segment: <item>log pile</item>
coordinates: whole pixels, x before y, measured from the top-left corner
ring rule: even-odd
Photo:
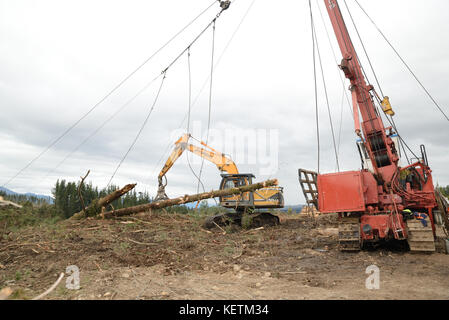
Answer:
[[[118,198],[112,195],[99,200],[94,206],[96,209],[97,214],[103,218],[111,218],[131,215],[148,211],[166,208],[209,199],[242,194],[247,192],[251,192],[268,187],[277,186],[279,182],[276,180],[270,180],[263,182],[241,187],[209,192],[193,195],[187,195],[173,199],[158,201],[143,205],[106,212],[97,211],[99,207],[105,202],[105,198],[112,199],[110,203]],[[79,219],[88,216],[92,216],[91,214],[87,215],[83,211],[74,215],[73,219]],[[133,186],[131,189],[136,185],[129,185]]]

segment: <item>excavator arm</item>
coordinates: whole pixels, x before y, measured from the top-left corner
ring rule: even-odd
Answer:
[[[185,147],[191,135],[185,134],[175,143],[175,147],[158,176],[159,186],[161,186],[163,178],[172,167],[179,157],[184,153],[185,149]]]
[[[222,153],[214,149],[203,142],[198,142],[204,147],[199,147],[189,143],[190,138],[192,138],[190,134],[185,134],[176,142],[173,150],[166,162],[158,177],[158,181],[159,185],[156,200],[162,200],[168,198],[165,192],[166,181],[164,185],[163,179],[174,164],[182,155],[186,150],[203,158],[204,159],[214,163],[221,172],[225,172],[229,174],[239,174],[236,164],[228,157]]]

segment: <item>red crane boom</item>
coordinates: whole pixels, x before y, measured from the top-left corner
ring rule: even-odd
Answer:
[[[341,67],[346,77],[351,81],[351,89],[353,100],[353,108],[356,132],[362,139],[372,162],[374,170],[385,182],[390,182],[398,168],[399,156],[392,139],[387,136],[387,131],[375,106],[370,92],[374,91],[374,87],[366,83],[356,52],[338,4],[335,0],[325,0],[326,7],[334,29],[343,57]],[[361,126],[365,139],[362,138],[361,134],[359,119],[359,109],[363,120]]]

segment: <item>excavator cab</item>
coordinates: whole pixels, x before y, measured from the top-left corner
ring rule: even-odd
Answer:
[[[254,207],[254,196],[252,192],[248,192],[240,195],[235,195],[223,197],[220,198],[220,206],[227,208],[237,208]],[[252,182],[255,177],[253,174],[222,174],[222,180],[220,186],[220,190],[236,188],[252,184]]]
[[[283,188],[279,187],[273,187],[271,188],[264,188],[254,192],[249,192],[238,195],[229,196],[220,198],[220,205],[225,208],[229,208],[238,211],[243,211],[248,208],[260,209],[275,208],[283,208],[284,206]],[[252,184],[254,178],[256,177],[252,174],[222,174],[222,180],[220,186],[220,190],[244,186]]]

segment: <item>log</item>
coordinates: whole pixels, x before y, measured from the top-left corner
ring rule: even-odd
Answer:
[[[58,279],[57,280],[50,288],[40,295],[32,299],[33,300],[40,300],[42,299],[53,291],[59,284],[65,275],[65,273],[61,273]]]
[[[82,211],[85,211],[86,209],[85,203],[82,195],[81,190],[85,180],[88,176],[90,173],[90,169],[84,177],[80,177],[81,179],[81,181],[78,188],[78,193],[79,197],[82,207]]]
[[[251,185],[241,187],[203,193],[195,195],[187,195],[178,198],[153,202],[148,204],[116,210],[100,214],[102,218],[111,218],[125,216],[149,211],[155,208],[155,210],[195,202],[213,198],[243,194],[241,193],[252,192],[266,187],[277,186],[279,182],[275,179]]]
[[[80,219],[92,216],[96,216],[101,212],[103,208],[107,206],[114,201],[118,199],[127,193],[134,189],[137,184],[129,184],[121,189],[117,190],[110,194],[93,202],[86,210],[83,210],[73,215],[71,219]]]

